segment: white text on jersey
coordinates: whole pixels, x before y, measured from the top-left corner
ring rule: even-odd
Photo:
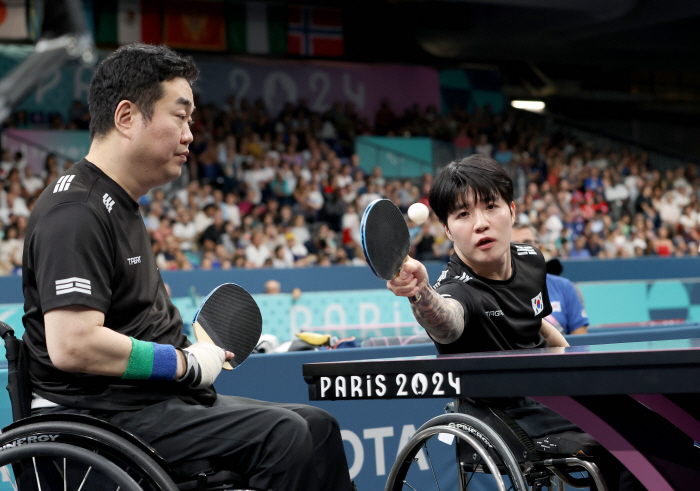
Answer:
[[[501,310],[496,310],[494,311],[485,311],[485,314],[488,316],[505,316],[504,312]]]
[[[127,260],[129,265],[133,265],[137,264],[141,262],[141,256],[135,256],[137,257],[128,258]]]
[[[109,213],[111,213],[111,209],[115,203],[113,199],[106,193],[105,193],[103,197],[103,202],[105,205]]]

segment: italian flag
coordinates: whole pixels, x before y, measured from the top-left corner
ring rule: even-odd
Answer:
[[[100,0],[93,2],[95,25],[95,39],[98,44],[119,45],[140,42],[155,44],[162,43],[162,25],[161,2],[157,0]]]
[[[240,52],[259,55],[266,54],[287,54],[287,39],[288,7],[283,4],[268,4],[264,2],[251,1],[244,3],[226,3],[227,33],[228,47],[229,51]]]

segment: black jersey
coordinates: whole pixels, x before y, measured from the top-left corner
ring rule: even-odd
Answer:
[[[511,243],[512,276],[507,280],[492,280],[478,276],[455,253],[433,287],[442,296],[457,300],[463,305],[465,313],[465,328],[460,338],[449,344],[435,343],[439,353],[446,354],[508,350],[546,347],[546,342],[540,333],[542,319],[552,312],[546,285],[546,271],[544,258],[539,250],[528,245]]]
[[[38,199],[29,219],[23,254],[23,276],[25,341],[30,353],[30,374],[34,392],[51,401],[69,407],[105,410],[122,410],[137,409],[171,397],[178,397],[191,403],[212,404],[216,396],[214,389],[192,390],[174,382],[139,380],[125,380],[115,377],[70,373],[59,370],[51,363],[46,346],[43,314],[56,308],[79,304],[105,313],[104,326],[136,339],[184,347],[189,345],[179,312],[167,295],[137,203],[115,182],[89,161],[83,160],[48,186]]]

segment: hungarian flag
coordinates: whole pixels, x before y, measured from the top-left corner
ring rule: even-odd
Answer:
[[[289,54],[313,57],[342,57],[344,53],[344,46],[341,10],[328,8],[299,6],[291,5],[289,9],[288,20],[289,18],[287,41]]]
[[[226,39],[226,23],[224,13],[224,4],[217,2],[198,2],[192,1],[170,0],[165,3],[163,40],[170,47],[198,50],[225,51],[227,46]]]
[[[93,10],[95,29],[95,39],[98,44],[119,45],[140,42],[158,44],[162,42],[162,15],[161,8],[162,2],[158,0],[100,0],[93,3]]]
[[[5,40],[25,40],[28,38],[27,17],[26,3],[22,0],[0,0],[0,39]]]
[[[229,51],[261,55],[268,54],[287,54],[287,7],[283,5],[269,4],[262,2],[250,1],[245,3],[226,3],[226,10],[228,47]]]

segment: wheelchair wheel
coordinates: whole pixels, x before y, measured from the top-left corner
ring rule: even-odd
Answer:
[[[178,489],[164,468],[142,450],[123,438],[101,428],[86,424],[64,421],[44,421],[16,427],[0,434],[0,455],[4,455],[7,450],[34,446],[39,443],[55,444],[60,443],[82,448],[111,462],[124,471],[138,484],[140,491],[177,491]],[[81,489],[109,489],[94,486]],[[45,472],[54,472],[47,469],[53,466],[45,466]],[[66,489],[79,489],[80,485],[76,487]],[[41,489],[51,489],[42,486]]]
[[[3,470],[2,481],[9,482],[16,491],[28,491],[39,490],[56,491],[70,489],[93,489],[133,491],[141,491],[141,487],[121,468],[104,457],[82,448],[62,443],[39,442],[41,443],[26,444],[8,449],[0,453],[0,466]]]
[[[475,476],[481,485],[478,489],[493,489],[501,491],[528,491],[527,486],[516,459],[501,437],[490,427],[474,417],[464,414],[454,413],[439,416],[422,425],[400,451],[388,477],[385,491],[399,491],[435,489],[457,489],[461,491],[467,491]],[[439,434],[446,434],[456,440],[448,445],[439,439]],[[468,454],[472,462],[465,464],[463,457]],[[457,459],[455,464],[455,452],[457,448]]]

